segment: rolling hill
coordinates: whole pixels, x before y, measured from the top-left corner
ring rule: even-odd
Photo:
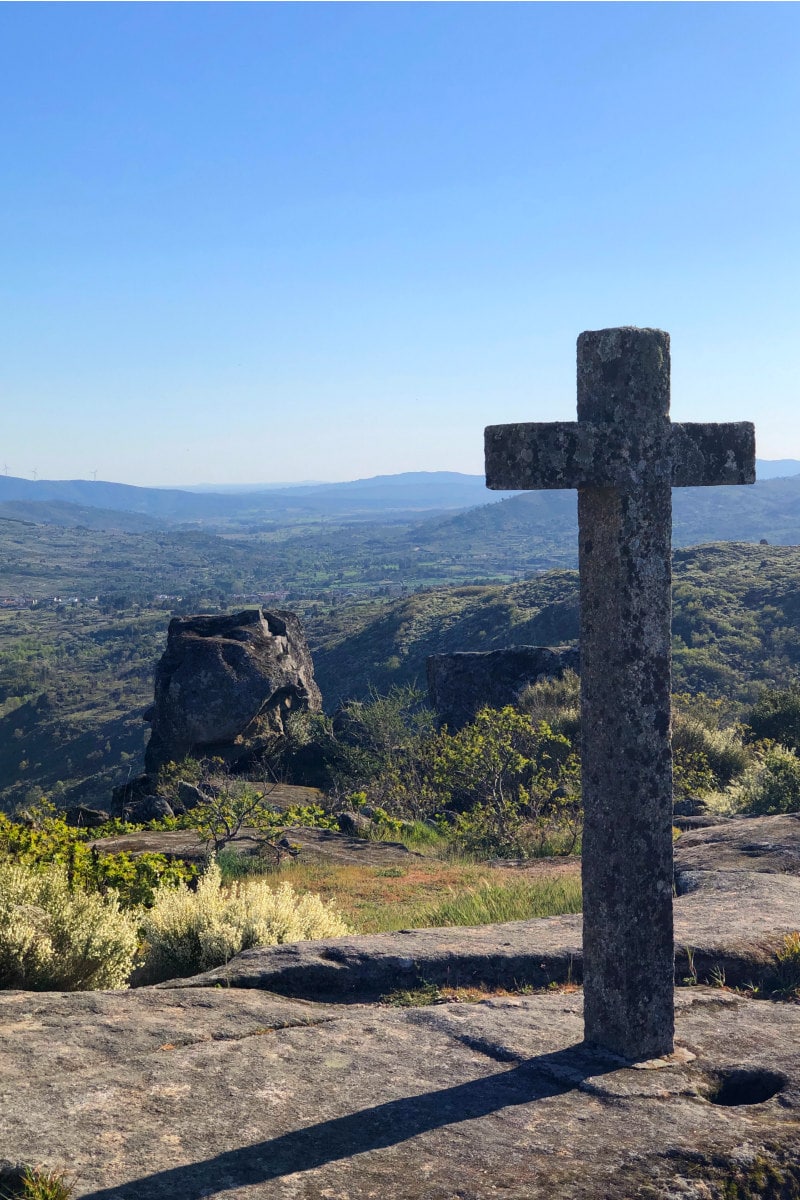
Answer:
[[[143,487],[100,481],[72,480],[29,480],[11,476],[0,476],[0,502],[67,504],[143,514],[171,524],[201,523],[208,526],[271,521],[285,524],[316,519],[358,520],[452,510],[487,503],[496,495],[486,491],[483,477],[450,472],[414,472],[332,484],[302,485],[249,492],[203,492]],[[510,493],[497,493],[497,499]]]
[[[371,688],[383,693],[394,684],[425,683],[425,661],[428,654],[461,650],[489,650],[512,644],[557,644],[578,639],[578,579],[576,571],[554,571],[504,587],[437,588],[394,601],[380,608],[327,613],[306,618],[318,679],[328,710],[349,697],[366,698]],[[674,690],[700,691],[742,700],[753,699],[762,684],[783,684],[800,676],[800,548],[727,543],[680,549],[674,553],[673,577]]]
[[[106,803],[110,787],[141,769],[145,730],[141,715],[152,699],[152,671],[164,645],[170,610],[40,608],[0,611],[0,809],[45,793],[64,802]],[[376,599],[331,607],[317,602],[298,605],[306,627],[326,708],[332,712],[344,699],[368,697],[371,687],[382,693],[395,684],[425,681],[425,657],[433,652],[491,649],[515,643],[555,644],[576,639],[578,633],[577,574],[571,571],[555,571],[506,586],[438,587],[392,601]],[[783,685],[800,679],[800,547],[717,544],[676,551],[674,558],[674,690],[700,691],[745,702],[753,699],[762,685]]]

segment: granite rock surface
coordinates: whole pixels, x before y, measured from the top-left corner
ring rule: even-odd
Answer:
[[[0,1083],[0,1136],[5,1157],[66,1171],[83,1200],[193,1200],[224,1195],[229,1200],[473,1200],[607,1200],[639,1197],[690,1200],[796,1194],[800,1156],[800,1007],[748,1000],[700,987],[677,993],[677,1056],[670,1062],[639,1070],[583,1046],[581,993],[499,997],[478,1004],[456,1003],[417,1009],[327,1005],[285,1000],[260,991],[186,989],[62,995],[7,993],[0,996],[3,1071]],[[784,1183],[786,1191],[726,1190],[734,1179],[754,1188],[767,1172]]]
[[[720,988],[685,986],[675,992],[677,1053],[672,1060],[632,1066],[582,1044],[582,995],[577,988],[412,1008],[393,1007],[375,997],[422,981],[544,984],[580,975],[580,917],[562,917],[474,929],[425,930],[249,951],[219,972],[127,992],[62,994],[0,993],[0,1158],[65,1171],[83,1200],[190,1200],[223,1195],[230,1200],[547,1200],[721,1200],[792,1196],[800,1191],[800,1005],[745,998]],[[800,839],[800,820],[767,818],[695,831],[677,843],[676,945],[679,983],[686,974],[688,945],[700,979],[704,965],[752,977],[767,968],[786,931],[800,927],[800,867],[792,854]]]
[[[426,661],[429,700],[439,722],[455,732],[474,719],[478,711],[485,706],[496,708],[517,704],[526,687],[544,678],[561,677],[566,669],[579,670],[579,652],[577,647],[557,647],[519,645],[496,650],[475,652],[469,651],[430,655]]]
[[[291,710],[321,709],[321,695],[314,679],[312,659],[300,623],[295,613],[252,609],[235,614],[174,618],[169,625],[167,647],[156,669],[154,704],[145,715],[153,727],[145,758],[146,774],[154,777],[163,763],[193,757],[221,757],[229,766],[238,767],[256,760],[284,731],[284,719]]]

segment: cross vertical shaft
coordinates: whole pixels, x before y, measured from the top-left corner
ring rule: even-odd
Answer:
[[[584,992],[586,1038],[630,1058],[655,1057],[673,1050],[672,763],[669,721],[671,682],[671,467],[669,447],[669,336],[658,330],[616,330],[582,334],[578,343],[578,418],[607,430],[606,454],[622,450],[628,466],[625,487],[583,487],[578,489],[580,594],[583,834]],[[609,444],[624,437],[625,447]]]

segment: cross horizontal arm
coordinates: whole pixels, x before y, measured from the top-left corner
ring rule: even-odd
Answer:
[[[673,463],[672,486],[701,486],[751,484],[755,483],[755,428],[751,422],[730,423],[676,423],[671,426],[671,446]]]
[[[487,488],[494,490],[528,490],[626,486],[638,473],[640,464],[631,462],[625,439],[620,439],[618,427],[582,422],[523,423],[490,426],[485,429],[485,467]],[[668,454],[672,461],[672,486],[705,486],[755,483],[755,427],[749,422],[732,423],[683,423],[670,426]]]
[[[569,488],[604,485],[605,471],[598,449],[596,427],[576,422],[552,422],[548,423],[524,423],[488,426],[485,430],[485,467],[487,488],[495,490],[528,490]]]

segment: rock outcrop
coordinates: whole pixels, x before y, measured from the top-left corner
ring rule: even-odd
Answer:
[[[156,669],[155,702],[144,716],[153,726],[145,757],[146,774],[153,777],[164,763],[187,757],[220,757],[231,768],[242,768],[260,757],[284,731],[284,719],[291,710],[320,710],[321,696],[314,679],[312,659],[298,617],[289,611],[252,610],[226,615],[201,615],[173,619],[169,624],[167,648]]]
[[[545,677],[560,677],[566,669],[579,670],[579,650],[575,647],[551,647],[522,645],[484,652],[461,652],[431,655],[427,659],[427,677],[430,702],[441,724],[446,724],[451,732],[461,728],[474,718],[479,709],[485,706],[497,708],[515,704],[526,687]]]
[[[701,983],[676,990],[676,1055],[634,1066],[583,1043],[579,916],[567,916],[467,929],[418,930],[248,950],[213,973],[136,990],[83,993],[0,992],[0,1122],[2,1158],[65,1173],[83,1200],[193,1200],[221,1194],[264,1200],[345,1198],[349,1200],[481,1200],[496,1195],[512,1200],[713,1200],[796,1196],[800,1187],[800,1007],[702,986],[702,980],[756,981],[767,972],[784,935],[800,926],[800,819],[779,817],[735,821],[682,836],[676,846],[676,978]],[[372,1001],[400,988],[475,982],[517,988],[568,980],[569,987],[532,995],[496,995],[484,1001],[398,1007]]]

